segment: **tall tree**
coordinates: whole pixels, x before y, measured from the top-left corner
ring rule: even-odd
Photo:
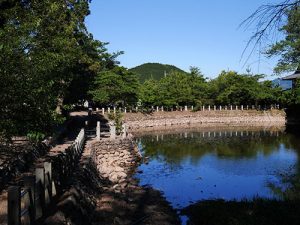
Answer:
[[[42,1],[36,0],[27,1],[21,0],[5,0],[0,2],[1,6],[0,23],[0,76],[1,80],[0,87],[0,128],[1,136],[24,135],[31,132],[40,132],[45,133],[50,132],[54,125],[61,121],[60,116],[55,112],[56,106],[63,102],[68,90],[73,91],[68,87],[81,76],[89,76],[101,68],[101,60],[107,58],[103,43],[95,41],[87,31],[84,22],[85,18],[89,13],[89,0],[70,0],[66,1],[56,0],[46,0]]]
[[[300,6],[296,6],[286,12],[287,16],[287,22],[280,30],[284,32],[285,36],[284,39],[274,44],[270,47],[266,53],[270,57],[275,56],[279,56],[279,61],[275,69],[276,72],[291,71],[300,70]]]
[[[131,106],[136,104],[138,100],[138,96],[139,84],[138,80],[137,75],[132,72],[130,72],[124,67],[115,66],[114,68],[109,70],[105,70],[99,73],[96,77],[94,83],[94,87],[89,92],[92,96],[93,101],[103,106],[112,105],[120,105],[124,106],[131,105]]]

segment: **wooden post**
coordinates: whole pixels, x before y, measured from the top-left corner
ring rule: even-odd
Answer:
[[[35,171],[36,175],[36,187],[35,198],[36,212],[35,210],[36,219],[38,219],[42,217],[43,216],[43,212],[45,209],[45,174],[44,167],[37,167]]]
[[[7,210],[8,214],[8,225],[21,225],[21,187],[17,186],[10,186],[8,189],[8,206]]]
[[[100,130],[100,121],[97,121],[97,126],[96,130],[97,128],[96,133],[96,138],[99,142],[100,140],[100,133],[101,135]]]
[[[48,161],[44,162],[45,179],[45,203],[47,207],[50,203],[52,198],[52,167],[51,162],[46,162]]]
[[[35,221],[35,182],[36,184],[35,176],[31,175],[27,175],[26,177],[25,175],[23,179],[24,183],[24,187],[29,190],[29,195],[28,193],[29,199],[29,201],[25,201],[25,208],[28,208],[29,212],[30,222],[30,224],[33,224],[33,221]]]

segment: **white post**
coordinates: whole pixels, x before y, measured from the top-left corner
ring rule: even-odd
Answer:
[[[136,112],[138,112],[138,107],[136,107]]]
[[[127,131],[126,124],[123,124],[122,127],[122,137],[125,138],[127,137]]]
[[[127,111],[126,106],[124,109],[124,112],[126,115]]]
[[[238,110],[238,106],[236,104],[236,110]]]
[[[99,111],[99,108],[96,108],[96,112]]]
[[[110,124],[110,139],[115,139],[116,137],[116,127],[113,123],[111,126]]]
[[[97,140],[100,141],[100,133],[101,135],[100,130],[100,121],[97,121],[97,125],[96,136]]]
[[[194,106],[192,104],[191,110],[193,111],[194,110]]]
[[[162,105],[161,109],[162,113],[164,111],[164,107]]]
[[[205,111],[205,106],[202,106],[202,110]]]
[[[209,104],[208,109],[210,112],[211,110],[211,106]]]
[[[241,106],[241,110],[245,109],[244,108],[242,104]]]
[[[216,105],[214,105],[214,111],[216,111]]]
[[[108,107],[108,113],[110,113],[110,107]]]
[[[114,107],[113,109],[114,115],[116,112],[116,107]]]
[[[219,108],[220,112],[222,110],[222,106],[220,104]]]
[[[232,112],[233,108],[232,105],[230,105],[230,109]]]
[[[156,109],[157,113],[159,111],[159,107],[157,105]]]
[[[187,106],[185,106],[185,111],[187,111]]]
[[[105,112],[105,108],[102,108],[102,113],[104,116]]]

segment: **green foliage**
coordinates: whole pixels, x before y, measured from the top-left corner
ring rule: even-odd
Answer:
[[[155,105],[170,107],[178,106],[193,105],[195,111],[199,110],[204,105],[212,104],[221,105],[268,105],[278,103],[285,104],[287,99],[284,95],[281,88],[277,87],[274,87],[271,81],[259,81],[265,76],[261,75],[239,74],[233,71],[222,71],[217,78],[209,81],[206,80],[198,68],[192,68],[190,73],[171,72],[170,74],[158,81],[151,79],[147,80],[141,85],[139,97],[144,107],[149,107]]]
[[[284,39],[270,46],[270,47],[266,53],[269,57],[275,56],[279,56],[279,62],[275,68],[275,72],[294,71],[300,68],[300,10],[299,6],[296,6],[286,12],[287,19],[287,23],[279,29],[286,35]]]
[[[116,127],[116,133],[119,134],[122,132],[122,124],[123,114],[118,110],[117,109],[116,113],[112,113],[114,112],[108,114],[108,116],[109,120],[115,121],[114,122],[114,123]]]
[[[138,99],[139,82],[136,75],[123,67],[115,66],[113,69],[104,71],[99,73],[96,77],[94,82],[94,86],[89,93],[93,96],[92,100],[101,105],[111,105],[109,104],[126,106],[129,105],[135,105]]]
[[[172,65],[166,65],[158,63],[146,63],[141,65],[130,69],[129,71],[136,73],[138,76],[140,81],[143,82],[146,80],[150,79],[159,80],[165,76],[165,74],[168,74],[172,72],[186,73],[184,71]]]
[[[40,132],[36,132],[32,131],[34,132],[30,132],[27,134],[27,138],[28,138],[30,142],[37,143],[41,141],[45,138],[45,134],[44,134]]]
[[[29,132],[39,132],[47,134],[51,133],[56,124],[64,120],[55,112],[57,108],[62,107],[63,103],[76,103],[81,100],[88,98],[87,91],[95,76],[101,69],[110,67],[114,63],[115,55],[111,55],[106,52],[105,43],[94,40],[91,34],[87,32],[84,22],[85,18],[89,13],[89,0],[76,1],[78,0],[62,1],[58,0],[28,1],[14,0],[16,1],[0,1],[1,10],[0,19],[0,82],[0,126],[1,136],[8,138],[14,135],[25,135]]]
[[[199,70],[195,69],[190,73],[185,73],[172,71],[168,75],[157,81],[153,79],[146,80],[141,86],[140,93],[140,98],[143,106],[148,107],[152,105],[162,105],[168,107],[189,105],[194,104],[201,99],[205,98],[206,81],[203,76]]]

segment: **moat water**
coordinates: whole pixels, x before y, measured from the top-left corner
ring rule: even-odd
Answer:
[[[201,200],[214,199],[237,200],[258,198],[283,198],[283,193],[292,186],[285,178],[298,176],[300,172],[299,156],[300,152],[300,136],[285,131],[285,129],[271,128],[226,128],[201,128],[190,130],[177,130],[165,132],[155,132],[147,133],[137,136],[136,140],[143,155],[148,158],[148,162],[141,165],[136,176],[139,180],[141,185],[148,185],[161,191],[174,208],[179,209]]]

